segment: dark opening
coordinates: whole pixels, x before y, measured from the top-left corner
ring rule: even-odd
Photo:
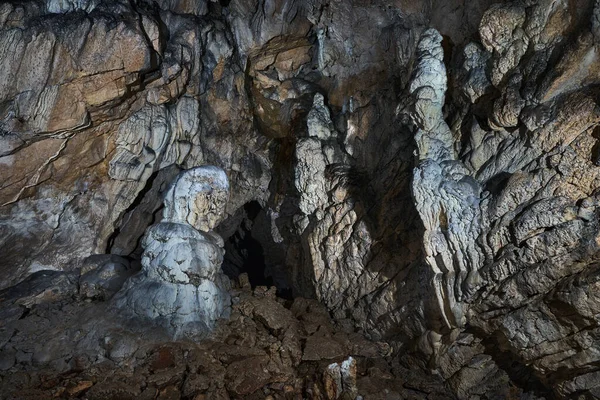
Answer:
[[[499,195],[503,191],[507,184],[512,174],[507,172],[501,172],[487,180],[485,184],[484,189],[489,192],[493,195]]]
[[[225,254],[222,268],[225,274],[231,279],[236,279],[241,273],[247,273],[252,288],[259,286],[276,287],[278,296],[291,299],[292,294],[285,268],[285,250],[282,244],[278,244],[273,241],[270,227],[271,221],[259,203],[255,201],[251,201],[243,206],[236,214],[222,224],[218,230],[225,240]]]
[[[593,145],[592,150],[591,159],[593,163],[597,166],[600,166],[600,127],[597,127],[593,130],[592,137],[596,139],[596,143]]]
[[[241,261],[241,270],[248,273],[249,279],[252,287],[261,286],[273,286],[273,278],[265,276],[265,264],[264,251],[260,242],[252,237],[251,224],[245,223],[241,225],[239,230],[229,239],[243,257]],[[244,208],[248,220],[254,222],[261,209],[260,205],[256,202],[250,202],[245,205]]]
[[[519,360],[509,351],[504,350],[509,345],[505,344],[506,340],[502,335],[490,335],[473,327],[468,327],[467,330],[472,330],[474,334],[485,339],[481,343],[485,348],[485,353],[491,356],[500,369],[506,372],[513,384],[527,392],[531,392],[540,397],[550,399],[554,398],[553,394],[536,375],[531,367],[524,364]]]

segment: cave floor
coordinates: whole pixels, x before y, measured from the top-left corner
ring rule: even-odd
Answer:
[[[455,399],[438,376],[429,375],[419,368],[411,367],[398,356],[392,356],[388,343],[370,341],[343,321],[333,322],[325,308],[316,301],[300,298],[292,300],[277,298],[275,288],[239,286],[232,290],[233,306],[230,319],[220,321],[211,337],[173,339],[158,328],[128,324],[111,310],[110,301],[82,300],[68,274],[56,274],[46,279],[52,280],[3,292],[0,308],[0,398],[5,399],[50,399],[57,398],[108,399],[353,399]]]

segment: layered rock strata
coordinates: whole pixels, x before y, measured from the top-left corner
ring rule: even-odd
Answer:
[[[172,255],[167,269],[154,254],[179,239],[191,257],[222,256],[221,240],[202,231],[202,215],[163,210],[162,201],[180,170],[211,164],[225,170],[231,187],[223,221],[218,227],[239,273],[251,267],[244,247],[235,247],[236,233],[242,231],[278,282],[288,282],[292,296],[316,297],[339,323],[354,327],[374,340],[387,340],[408,365],[435,372],[458,398],[510,396],[513,391],[532,397],[598,397],[598,281],[600,157],[599,135],[598,52],[600,6],[592,0],[444,1],[281,0],[225,1],[81,1],[27,0],[0,4],[0,287],[13,294],[25,287],[38,287],[39,293],[10,308],[12,315],[34,310],[63,292],[94,303],[109,299],[139,264],[172,286],[219,277],[216,267],[202,272]],[[158,306],[163,316],[174,312],[172,300]],[[260,210],[250,225],[249,208]],[[163,214],[177,223],[160,221]],[[190,207],[184,195],[180,207]]]

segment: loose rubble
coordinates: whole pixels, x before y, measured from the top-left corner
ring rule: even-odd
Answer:
[[[600,99],[599,90],[600,2],[589,0],[431,0],[306,0],[21,0],[0,3],[0,304],[3,317],[0,347],[3,392],[42,387],[41,370],[51,371],[48,390],[68,378],[64,371],[93,371],[81,380],[65,383],[59,396],[142,396],[185,397],[185,376],[147,379],[98,385],[107,376],[152,363],[137,347],[206,340],[227,344],[218,327],[239,323],[240,347],[251,352],[242,357],[218,354],[220,387],[198,378],[206,396],[249,397],[273,385],[305,397],[355,395],[342,374],[349,356],[356,360],[358,397],[389,390],[385,397],[436,397],[420,379],[457,398],[600,398],[600,303],[597,298],[600,252]],[[271,286],[292,305],[259,292],[234,305],[229,280],[242,288],[240,273],[246,273],[250,287]],[[224,172],[228,180],[216,179],[210,197],[190,171],[210,165]],[[390,345],[385,357],[364,344],[370,355],[359,356],[361,338]],[[286,368],[280,367],[266,343],[286,345]],[[304,307],[301,298],[317,302]],[[217,321],[230,314],[231,322]]]
[[[234,303],[229,319],[219,321],[213,334],[201,341],[173,340],[168,329],[141,324],[133,328],[129,320],[106,313],[107,302],[100,299],[84,300],[78,295],[76,282],[66,281],[65,288],[70,284],[73,291],[66,290],[43,303],[33,304],[27,299],[40,298],[39,289],[21,283],[18,290],[1,292],[5,300],[1,305],[3,346],[0,355],[0,390],[2,399],[20,399],[73,398],[102,400],[135,398],[150,399],[288,399],[319,398],[331,400],[346,398],[455,398],[439,378],[404,364],[401,357],[391,357],[388,343],[369,341],[361,334],[335,324],[324,307],[315,300],[301,298],[286,300],[276,297],[274,288],[237,286],[230,291]],[[56,285],[57,277],[39,276],[37,288],[45,281]],[[52,326],[55,319],[61,319],[61,325]],[[19,307],[20,313],[14,313],[11,307]]]

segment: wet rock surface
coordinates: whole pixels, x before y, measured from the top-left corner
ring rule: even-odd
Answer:
[[[462,398],[600,398],[599,252],[600,124],[599,68],[600,6],[592,0],[447,1],[135,0],[25,0],[0,3],[0,315],[0,366],[3,388],[14,397],[167,398],[272,396],[398,398],[448,396]],[[135,313],[180,317],[178,327],[191,315],[207,326],[215,322],[187,300],[201,296],[204,303],[234,300],[230,322],[218,322],[211,344],[177,342],[172,352],[160,353],[173,339],[170,317],[155,326],[114,317],[115,303]],[[179,174],[209,164],[222,169],[229,183],[229,198],[217,187],[215,209],[207,209],[206,195],[190,189],[204,185]],[[223,269],[247,294],[229,293],[228,282],[219,267]],[[190,365],[184,351],[196,354],[206,364]],[[189,263],[202,257],[211,268],[199,269]],[[346,371],[354,370],[350,355],[356,362],[356,387]],[[384,357],[374,342],[388,343]]]

